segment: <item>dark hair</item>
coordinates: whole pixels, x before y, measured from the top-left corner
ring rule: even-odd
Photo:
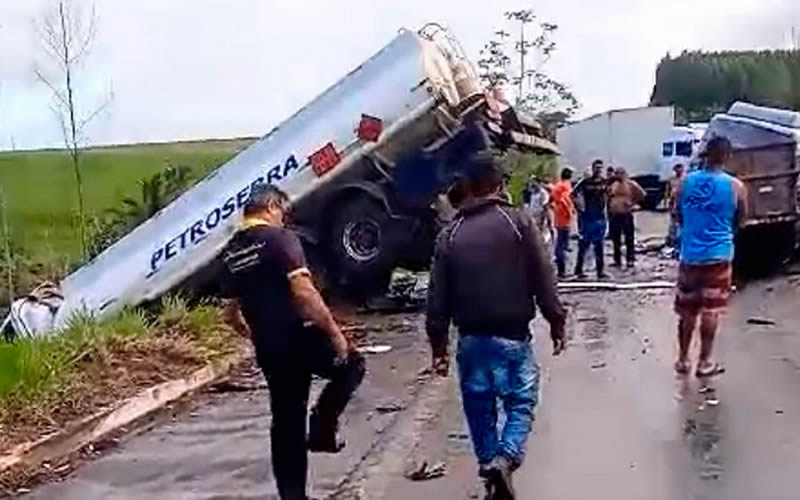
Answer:
[[[567,167],[567,168],[562,169],[560,177],[563,180],[568,180],[572,179],[573,175],[573,173],[572,169]]]
[[[731,153],[733,149],[732,145],[729,139],[723,136],[715,136],[708,141],[705,150],[706,156],[711,157],[713,156],[718,158],[721,156],[726,155]]]
[[[275,186],[268,184],[260,184],[252,188],[248,199],[244,207],[244,215],[250,215],[261,212],[270,208],[273,204],[277,203],[283,205],[288,205],[290,200],[287,194]]]
[[[486,196],[495,192],[503,185],[504,178],[498,157],[489,151],[482,151],[472,156],[467,162],[465,170],[467,184],[469,191],[473,196],[478,197]]]
[[[593,168],[597,166],[602,166],[604,162],[603,161],[602,159],[596,159],[592,162],[592,166]]]

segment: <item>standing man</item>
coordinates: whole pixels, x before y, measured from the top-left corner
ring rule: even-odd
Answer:
[[[732,153],[731,143],[726,137],[715,137],[708,142],[705,153],[706,163],[701,170],[690,173],[677,189],[678,205],[677,216],[683,227],[682,244],[675,308],[679,318],[678,336],[679,344],[679,356],[674,369],[681,374],[688,374],[692,368],[688,356],[693,334],[699,319],[701,346],[699,362],[695,372],[698,377],[709,377],[724,372],[724,366],[712,360],[713,343],[718,328],[719,314],[725,310],[731,290],[735,230],[744,222],[747,211],[746,188],[742,182],[723,171]]]
[[[571,168],[566,167],[561,171],[560,180],[553,188],[552,196],[552,200],[554,219],[554,224],[556,231],[555,254],[555,259],[558,277],[563,279],[566,275],[566,252],[568,247],[574,211],[574,204],[572,198],[572,188],[571,181],[573,173]]]
[[[290,207],[288,196],[274,186],[263,185],[253,189],[244,210],[244,226],[233,238],[223,254],[226,272],[223,287],[229,296],[234,296],[251,333],[257,361],[266,378],[270,394],[272,419],[271,436],[273,470],[281,500],[306,500],[307,464],[307,451],[337,453],[345,446],[337,437],[338,420],[350,398],[361,382],[365,372],[364,361],[344,336],[314,285],[306,263],[302,247],[296,235],[284,227],[284,220]],[[312,374],[329,379],[310,417],[310,430],[307,437],[307,408]]]
[[[610,165],[606,168],[606,177],[605,177],[607,185],[610,186],[612,182],[614,182],[616,178],[616,170],[614,166]]]
[[[549,209],[551,202],[551,196],[546,186],[536,178],[532,177],[529,181],[526,188],[527,198],[524,204],[525,209],[532,218],[544,237],[545,242],[550,242],[552,229],[551,231]]]
[[[622,245],[622,237],[624,236],[626,251],[626,264],[630,269],[635,263],[635,224],[633,208],[646,199],[646,192],[639,184],[629,178],[625,169],[620,167],[615,170],[615,177],[609,188],[609,200],[608,205],[610,220],[610,229],[614,251],[614,266],[621,267],[622,263],[621,249]]]
[[[446,376],[449,370],[448,333],[451,320],[459,328],[460,338],[457,358],[463,403],[479,465],[479,474],[486,480],[487,500],[509,500],[514,498],[511,475],[522,463],[538,397],[538,370],[531,344],[530,324],[538,304],[549,323],[555,355],[563,351],[565,312],[557,296],[551,263],[540,234],[530,218],[501,199],[502,175],[496,159],[492,155],[478,154],[467,164],[466,195],[456,219],[440,233],[437,242],[429,290],[426,325],[433,352],[433,368],[438,375]],[[502,402],[506,415],[505,426],[498,436],[498,400]]]
[[[582,279],[586,277],[583,269],[586,252],[591,245],[594,249],[597,275],[600,279],[609,278],[604,271],[604,240],[607,228],[606,210],[607,200],[607,185],[603,175],[603,161],[598,159],[592,163],[592,175],[578,184],[574,192],[579,213],[579,218],[581,229],[581,237],[579,245],[575,273],[577,277]]]
[[[670,219],[666,244],[667,246],[672,248],[676,257],[679,255],[680,243],[680,226],[676,212],[677,206],[677,192],[679,184],[682,182],[685,170],[684,165],[679,163],[673,167],[673,175],[667,184],[665,196],[666,206],[670,215]]]

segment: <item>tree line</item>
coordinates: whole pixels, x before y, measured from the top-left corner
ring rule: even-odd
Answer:
[[[656,82],[651,98],[650,105],[674,105],[679,121],[707,121],[716,113],[726,110],[734,101],[741,100],[765,106],[800,110],[800,50],[771,50],[767,51],[731,51],[715,52],[687,51],[676,57],[666,56],[660,62],[656,71]]]

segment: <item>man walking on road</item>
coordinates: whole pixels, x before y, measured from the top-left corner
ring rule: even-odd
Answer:
[[[731,142],[725,137],[715,137],[708,142],[705,153],[705,166],[700,170],[689,174],[677,190],[678,206],[677,214],[683,228],[682,243],[675,307],[676,312],[679,316],[678,338],[679,342],[679,356],[674,369],[681,374],[688,374],[692,368],[688,357],[691,340],[699,318],[701,342],[700,359],[695,371],[698,377],[712,376],[724,372],[724,366],[712,360],[713,343],[718,327],[720,313],[726,308],[731,289],[735,231],[744,220],[747,212],[746,189],[743,182],[722,171],[732,152]]]
[[[572,188],[571,181],[573,173],[571,169],[567,167],[562,170],[560,177],[560,181],[554,185],[552,195],[552,200],[554,219],[554,224],[556,231],[555,254],[555,261],[559,278],[564,278],[566,274],[566,252],[568,247],[574,212],[574,206],[572,198]]]
[[[235,297],[251,333],[258,364],[263,371],[269,387],[272,417],[271,440],[273,468],[281,500],[306,500],[307,464],[307,451],[336,453],[345,446],[337,437],[338,420],[350,398],[361,382],[365,373],[364,360],[352,347],[345,337],[313,284],[300,242],[295,234],[284,227],[284,218],[290,206],[288,197],[275,186],[260,186],[253,189],[244,210],[245,220],[243,228],[235,235],[223,254],[226,272],[223,287],[227,295]],[[329,379],[310,418],[310,429],[307,437],[307,408],[312,374]]]
[[[607,199],[607,181],[603,176],[603,160],[595,160],[592,165],[592,175],[578,184],[575,189],[576,205],[578,209],[581,231],[575,273],[581,279],[586,277],[583,269],[586,252],[591,245],[594,250],[597,276],[601,279],[609,277],[604,271],[604,243],[607,227],[606,211]]]
[[[466,194],[456,219],[441,232],[437,241],[427,305],[427,330],[432,347],[434,371],[445,377],[449,371],[448,332],[451,319],[459,329],[460,339],[457,358],[463,403],[479,465],[479,472],[486,482],[488,500],[508,500],[514,498],[511,474],[522,462],[538,396],[538,370],[531,344],[529,324],[535,313],[534,298],[550,325],[556,355],[563,349],[565,312],[557,296],[550,258],[538,230],[529,216],[511,206],[498,196],[502,186],[502,174],[493,156],[482,154],[471,159],[467,167]],[[498,400],[502,402],[506,415],[505,426],[498,437]]]
[[[634,266],[635,260],[635,224],[633,208],[644,200],[646,196],[645,190],[637,183],[629,178],[625,169],[620,167],[615,170],[615,177],[609,188],[609,200],[608,205],[610,220],[610,229],[613,245],[614,266],[621,267],[622,263],[622,239],[624,235],[626,251],[626,264],[629,268]]]

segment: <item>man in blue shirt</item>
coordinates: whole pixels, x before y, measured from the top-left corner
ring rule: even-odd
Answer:
[[[747,211],[747,194],[744,184],[724,171],[724,167],[731,157],[732,149],[730,141],[723,137],[715,137],[708,142],[705,153],[706,160],[703,168],[689,174],[679,185],[677,191],[677,217],[682,226],[680,264],[675,305],[675,310],[679,317],[679,355],[675,368],[679,374],[688,374],[691,368],[688,353],[694,331],[700,319],[701,350],[696,372],[697,377],[711,376],[724,372],[724,367],[711,359],[714,339],[718,328],[719,314],[725,310],[731,290],[735,230],[744,222]]]

